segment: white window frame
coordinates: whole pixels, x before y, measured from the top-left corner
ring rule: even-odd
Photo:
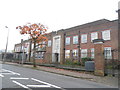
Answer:
[[[78,35],[74,36],[73,37],[73,44],[78,44]],[[76,37],[77,37],[77,38],[76,39]]]
[[[94,39],[98,39],[98,32],[92,32],[91,35],[91,41],[92,43]]]
[[[65,41],[65,45],[70,45],[70,37],[66,37]]]
[[[110,32],[112,31],[108,30],[104,30],[106,31],[102,31],[102,39],[107,40],[111,40],[111,38],[110,35],[111,37]]]
[[[17,47],[16,48],[16,52],[20,52],[21,51],[21,47],[19,46]]]
[[[70,58],[70,50],[65,50],[65,58]]]
[[[81,49],[81,58],[83,58],[87,57],[87,49]]]
[[[87,34],[82,34],[81,37],[81,43],[87,43]]]
[[[73,49],[72,52],[73,57],[77,57],[78,55],[78,49]]]
[[[52,45],[52,41],[50,40],[48,40],[48,47],[51,47]]]
[[[44,59],[44,53],[46,52],[39,52],[35,54],[35,58],[38,59]]]
[[[112,51],[111,53],[112,47],[104,47],[105,52],[104,53],[105,59],[112,59]]]

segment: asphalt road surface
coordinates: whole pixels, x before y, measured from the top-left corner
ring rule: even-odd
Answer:
[[[0,79],[1,85],[0,83],[0,88],[6,88],[10,89],[11,88],[22,88],[22,90],[25,89],[31,90],[38,89],[38,90],[41,89],[48,88],[48,90],[52,89],[50,88],[57,90],[65,90],[70,89],[72,90],[72,88],[115,88],[110,86],[109,86],[99,83],[94,82],[81,79],[77,78],[75,78],[67,76],[56,74],[42,71],[28,68],[20,67],[21,66],[16,66],[4,64],[0,64]]]

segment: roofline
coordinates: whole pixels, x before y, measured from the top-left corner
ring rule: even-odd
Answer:
[[[85,28],[86,27],[92,26],[90,24],[100,25],[100,24],[107,23],[107,22],[110,22],[110,20],[107,20],[107,19],[94,20],[97,20],[76,26],[74,26],[75,27],[67,28],[66,30],[68,30],[69,31],[69,29],[72,29],[75,28],[78,29],[78,28]],[[100,21],[103,21],[103,20],[106,21],[106,22],[100,22]],[[100,23],[97,24],[96,22],[100,22]],[[96,23],[96,24],[95,23]],[[94,25],[93,26],[94,26]]]

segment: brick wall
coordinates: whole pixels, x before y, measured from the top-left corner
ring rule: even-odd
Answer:
[[[54,36],[59,35],[61,36],[61,48],[60,50],[61,56],[60,55],[61,61],[60,63],[62,64],[64,62],[65,58],[65,50],[70,50],[72,54],[72,50],[75,49],[88,49],[88,52],[91,52],[90,50],[92,50],[90,49],[94,47],[93,41],[92,43],[91,40],[91,33],[93,32],[97,32],[98,34],[98,39],[101,39],[102,37],[102,31],[106,30],[110,30],[110,36],[111,40],[105,41],[104,46],[105,47],[112,47],[112,49],[118,49],[118,30],[117,26],[118,26],[117,20],[112,21],[104,20],[101,20],[97,21],[83,25],[79,26],[66,29],[57,31],[57,35],[55,32],[54,34],[52,33],[49,34],[48,39],[49,41],[49,39],[52,40]],[[81,42],[77,44],[73,44],[73,36],[79,35],[81,36],[83,34],[87,34],[87,43],[81,43]],[[46,52],[46,53],[50,53],[49,55],[45,56],[47,61],[49,58],[50,63],[52,63],[52,45],[51,47],[47,47]],[[70,37],[70,45],[65,45],[65,39],[66,37]],[[77,47],[80,45],[80,48]],[[79,32],[80,30],[80,34]],[[81,38],[80,39],[81,41]],[[117,55],[116,56],[117,58]]]
[[[38,60],[36,61],[41,63],[43,62],[48,63],[52,63],[52,56],[53,52],[52,54],[53,37],[59,35],[61,36],[60,47],[60,62],[61,64],[64,63],[65,59],[65,50],[70,50],[72,54],[72,50],[75,49],[88,49],[88,52],[90,52],[90,49],[94,47],[93,41],[92,43],[91,40],[91,33],[93,32],[97,32],[98,34],[98,39],[102,39],[102,31],[106,30],[110,30],[110,37],[111,39],[104,42],[104,47],[112,47],[112,49],[117,49],[118,51],[118,20],[110,21],[105,19],[101,19],[103,20],[100,20],[92,22],[85,24],[70,28],[66,29],[59,30],[56,32],[52,32],[47,35],[48,40],[51,40],[52,44],[49,48],[48,45],[48,41],[47,44],[46,49],[46,53],[44,57],[44,60]],[[75,35],[80,35],[80,40],[78,44],[73,44],[73,36],[77,36]],[[84,35],[82,34],[87,34],[87,43],[81,43],[81,35]],[[65,39],[66,37],[70,37],[70,45],[65,45]],[[118,57],[117,53],[115,57],[118,58]],[[80,48],[79,46],[80,44]]]

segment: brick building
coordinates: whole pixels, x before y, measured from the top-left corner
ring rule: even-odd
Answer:
[[[24,59],[26,62],[26,60],[29,61],[30,54],[31,56],[30,49],[31,45],[30,40],[25,40],[24,42],[21,38],[21,43],[15,44],[14,51],[14,59],[16,60],[20,60]]]
[[[66,29],[64,29],[49,33],[47,36],[48,40],[48,42],[46,42],[47,46],[46,45],[45,50],[39,49],[37,54],[35,55],[40,57],[36,58],[36,61],[40,63],[63,63],[67,60],[74,60],[79,61],[82,59],[80,58],[89,57],[94,59],[94,47],[93,40],[96,39],[103,39],[104,41],[104,48],[105,50],[109,50],[109,53],[107,54],[107,58],[112,58],[112,55],[111,50],[115,50],[114,49],[118,50],[118,20],[116,20],[110,21],[105,19],[101,19],[101,20],[96,21],[81,25]],[[116,54],[115,58],[118,58],[118,55]]]

